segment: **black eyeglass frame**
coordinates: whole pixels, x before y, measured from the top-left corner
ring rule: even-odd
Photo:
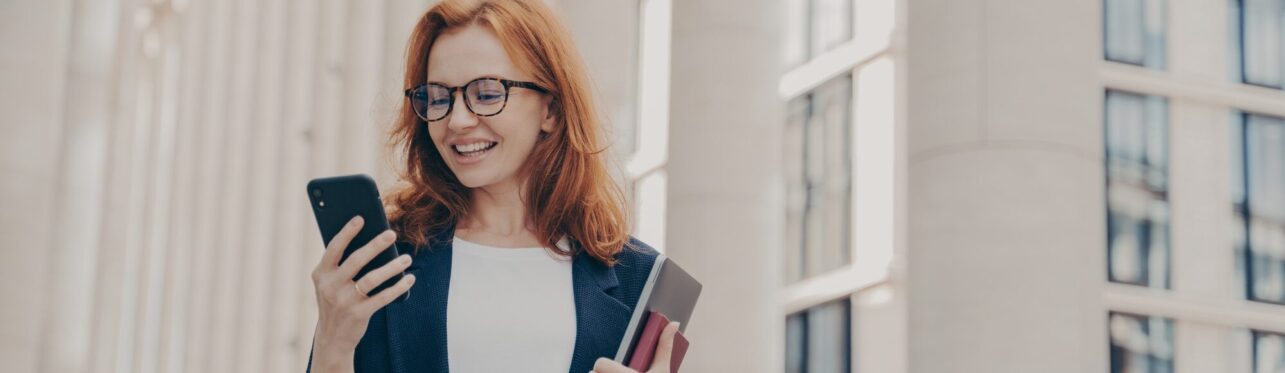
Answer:
[[[453,109],[457,91],[464,90],[470,85],[480,81],[487,80],[498,81],[504,88],[504,99],[502,105],[495,113],[487,114],[479,114],[472,108],[470,99],[466,97],[466,93],[461,95],[468,110],[475,115],[482,117],[488,117],[500,114],[506,108],[511,88],[516,87],[529,89],[546,94],[551,93],[546,89],[533,82],[517,81],[493,77],[481,77],[468,82],[462,86],[450,87],[435,83],[429,83],[405,90],[404,94],[411,105],[413,111],[423,120],[427,122],[434,122],[439,121],[449,116]],[[427,105],[426,103],[424,113],[420,113],[415,107],[412,96],[415,91],[424,89],[426,95],[428,86],[437,86],[447,90],[449,99],[447,110],[439,117],[435,119],[427,119]]]

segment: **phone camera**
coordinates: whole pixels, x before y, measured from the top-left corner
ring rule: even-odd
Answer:
[[[316,203],[318,208],[325,208],[325,201],[321,198],[323,194],[321,188],[313,188],[310,193]]]

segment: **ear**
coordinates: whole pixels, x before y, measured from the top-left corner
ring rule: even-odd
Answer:
[[[547,100],[547,104],[545,108],[545,116],[542,120],[540,126],[541,131],[547,133],[552,132],[559,116],[559,108],[557,100],[550,97],[545,100]]]

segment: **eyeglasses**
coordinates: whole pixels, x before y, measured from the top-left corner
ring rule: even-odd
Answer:
[[[493,116],[498,114],[506,107],[510,88],[517,87],[529,89],[543,93],[548,93],[548,91],[534,83],[487,77],[483,77],[471,81],[461,87],[449,87],[434,83],[425,84],[405,91],[406,96],[418,116],[428,122],[438,121],[446,117],[452,110],[455,99],[455,92],[462,89],[465,103],[469,111],[478,116]]]

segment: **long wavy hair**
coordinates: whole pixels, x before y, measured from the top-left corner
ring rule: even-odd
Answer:
[[[419,20],[409,39],[404,84],[408,88],[425,83],[428,55],[436,38],[445,31],[475,23],[487,27],[497,35],[507,53],[519,67],[532,74],[536,83],[550,91],[556,124],[550,132],[541,134],[532,152],[519,171],[526,181],[524,201],[536,235],[549,250],[564,257],[571,257],[583,252],[608,265],[613,265],[615,256],[629,240],[623,194],[607,172],[601,126],[589,88],[587,75],[569,34],[548,7],[538,0],[446,0],[433,5]],[[407,101],[402,99],[399,116],[390,133],[390,145],[404,156],[404,167],[399,171],[406,184],[388,196],[391,224],[401,239],[419,248],[429,246],[432,233],[451,227],[470,212],[471,190],[460,182],[446,164],[430,138],[426,122],[417,116]],[[559,248],[556,244],[564,234],[575,243],[568,249]]]

